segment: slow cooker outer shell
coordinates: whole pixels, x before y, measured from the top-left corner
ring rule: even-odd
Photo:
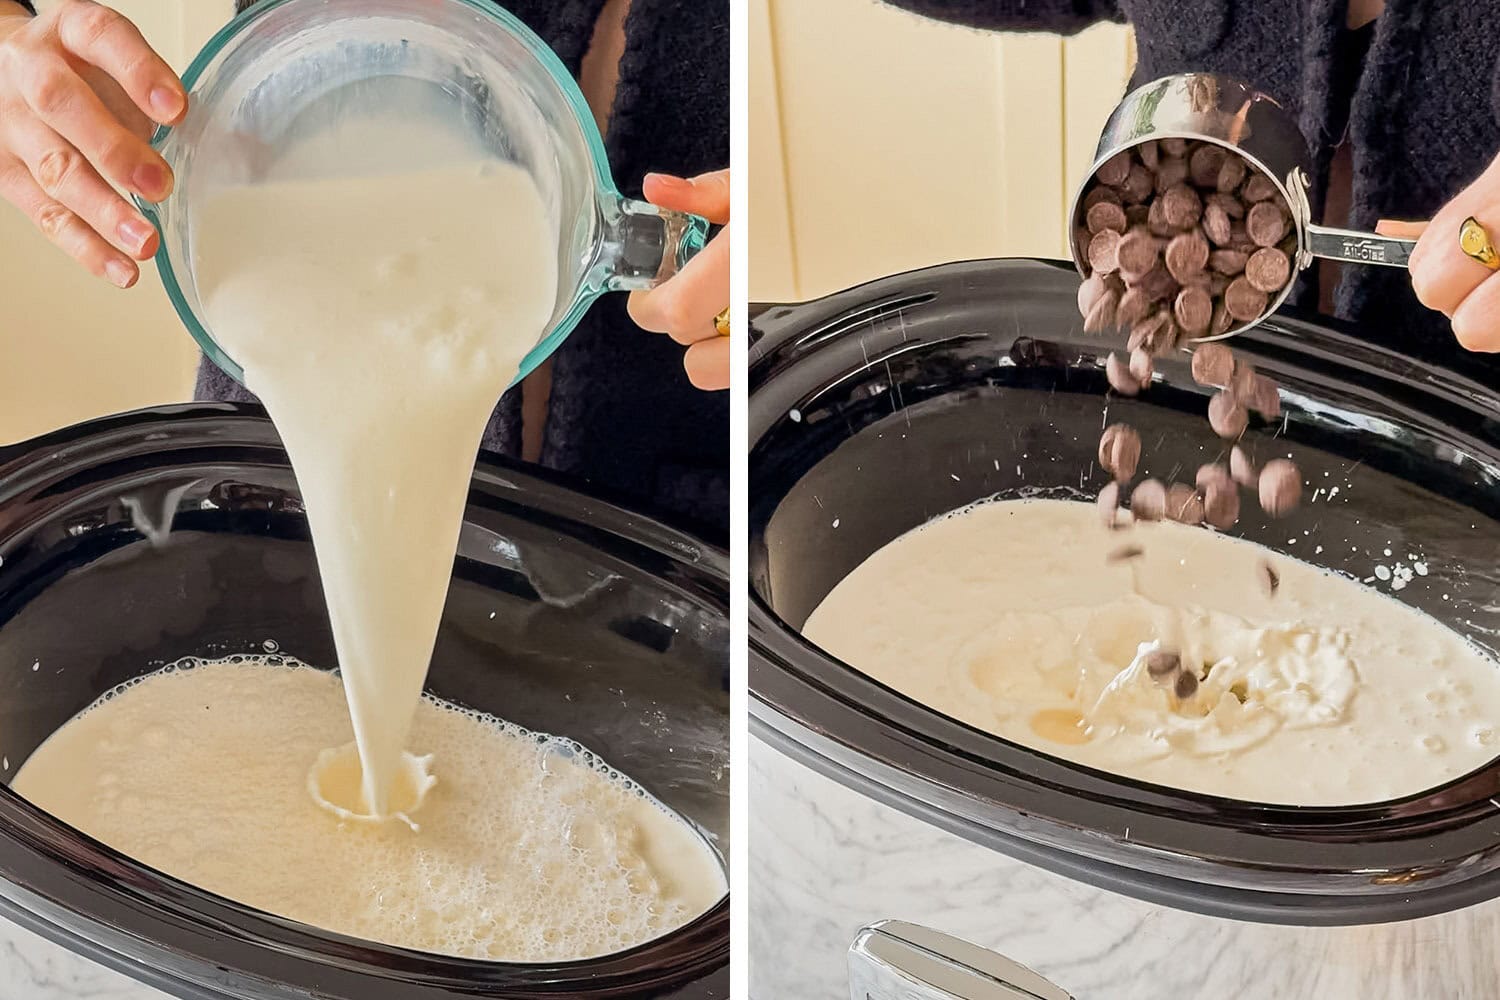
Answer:
[[[331,1000],[434,1000],[447,996],[707,999],[728,994],[728,899],[672,934],[629,951],[582,962],[529,965],[471,962],[391,948],[317,930],[221,899],[135,863],[48,816],[5,787],[0,787],[0,913],[65,947],[183,998],[327,998]],[[237,545],[294,546],[307,570],[290,588],[302,647],[281,650],[313,663],[332,662],[326,621],[308,610],[322,602],[294,480],[274,430],[259,408],[223,403],[154,408],[81,425],[0,451],[0,631],[55,586],[106,556],[146,543],[120,510],[120,497],[155,482],[202,479],[215,485],[199,511],[179,511],[175,531]],[[481,457],[473,482],[460,558],[444,627],[466,592],[496,586],[497,606],[523,592],[519,605],[549,608],[504,545],[507,537],[526,540],[535,553],[559,552],[550,586],[574,586],[580,557],[636,580],[577,612],[617,615],[600,623],[661,662],[664,680],[676,669],[696,669],[715,700],[727,697],[728,554],[652,519],[579,491],[564,479],[491,456]],[[9,750],[6,767],[84,704],[47,704],[56,719],[2,735],[26,744]],[[139,656],[138,670],[149,669],[149,659],[129,646],[112,655],[89,677],[66,682],[110,686],[121,661]],[[485,708],[466,696],[464,678],[435,662],[436,693]],[[201,643],[175,622],[155,630],[173,643]],[[505,675],[485,682],[524,692],[525,679]],[[42,683],[26,666],[13,666],[16,684]],[[606,752],[588,734],[554,728]],[[260,652],[258,633],[242,648],[223,652]],[[666,603],[642,612],[642,594]],[[535,696],[523,708],[546,708]]]
[[[880,544],[936,515],[1005,489],[986,482],[953,482],[908,441],[899,487],[869,489],[878,447],[852,448],[862,433],[921,437],[946,409],[949,428],[1011,388],[1046,392],[1053,403],[1103,396],[1103,341],[1082,336],[1075,306],[1076,275],[1061,261],[968,261],[885,278],[811,303],[756,307],[752,312],[750,431],[750,672],[752,731],[836,780],[949,830],[1073,877],[1158,902],[1234,918],[1302,924],[1351,924],[1401,920],[1449,910],[1500,895],[1500,767],[1494,764],[1424,796],[1369,807],[1306,809],[1266,806],[1182,793],[1075,766],[959,724],[860,674],[802,640],[795,630],[833,585]],[[1414,480],[1495,524],[1500,517],[1500,396],[1461,373],[1429,368],[1369,346],[1345,329],[1288,315],[1235,342],[1297,399],[1319,400],[1327,411],[1376,409],[1429,437],[1445,462],[1427,461],[1372,433],[1362,459]],[[858,465],[861,487],[797,507],[778,541],[787,557],[777,571],[767,528],[805,476],[818,467],[822,486],[840,485],[822,462]],[[1181,361],[1171,360],[1150,396],[1168,411],[1201,413],[1203,400]],[[1337,418],[1294,414],[1285,440],[1337,450],[1347,429]],[[831,531],[824,503],[846,515]],[[988,412],[970,423],[995,427]]]

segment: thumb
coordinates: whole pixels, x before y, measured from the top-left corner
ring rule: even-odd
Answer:
[[[1426,221],[1411,222],[1392,220],[1379,220],[1376,225],[1375,230],[1378,235],[1395,238],[1406,239],[1419,239],[1430,224]]]
[[[653,173],[646,175],[643,184],[643,193],[648,201],[662,208],[701,215],[717,226],[729,222],[730,206],[730,186],[729,171],[725,169],[691,178],[682,178],[667,174]]]

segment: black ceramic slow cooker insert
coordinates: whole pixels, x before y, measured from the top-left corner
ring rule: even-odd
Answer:
[[[273,428],[256,408],[212,404],[151,410],[98,421],[0,451],[0,772],[7,783],[41,741],[108,690],[175,659],[273,650],[322,667],[336,662],[317,570],[295,481]],[[475,470],[454,575],[427,684],[432,694],[539,731],[569,737],[594,750],[700,829],[725,858],[729,850],[727,557],[724,552],[653,519],[583,493],[559,479],[488,457]],[[236,904],[155,872],[80,834],[0,786],[0,913],[72,950],[183,998],[327,998],[331,1000],[434,1000],[441,997],[709,998],[728,994],[728,899],[674,933],[624,953],[581,962],[541,964],[488,963],[416,953],[332,934]]]
[[[749,509],[751,725],[757,736],[851,787],[965,837],[1074,878],[1154,902],[1215,915],[1298,924],[1361,924],[1405,919],[1452,910],[1500,895],[1500,766],[1493,764],[1425,794],[1369,806],[1317,808],[1264,805],[1178,791],[1071,764],[956,722],[871,679],[801,639],[798,630],[827,593],[874,550],[936,516],[986,498],[1042,497],[1091,500],[1105,482],[1094,456],[1104,418],[1132,423],[1152,445],[1152,475],[1213,461],[1220,448],[1203,419],[1206,391],[1191,381],[1186,354],[1159,363],[1160,382],[1134,400],[1109,396],[1102,363],[1113,342],[1082,333],[1071,264],[1015,260],[956,263],[887,278],[810,303],[757,308],[751,331]],[[1500,641],[1500,394],[1460,372],[1427,366],[1368,344],[1356,329],[1284,314],[1235,342],[1235,349],[1284,386],[1284,421],[1255,433],[1276,435],[1314,489],[1340,483],[1338,497],[1314,496],[1291,517],[1274,523],[1252,509],[1232,532],[1276,551],[1364,579],[1371,551],[1420,552],[1430,573],[1391,595],[1432,615],[1494,654]]]

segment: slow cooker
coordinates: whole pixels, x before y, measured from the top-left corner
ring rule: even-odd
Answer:
[[[1283,928],[1368,928],[1382,923],[1387,980],[1424,986],[1388,996],[1496,997],[1494,951],[1445,948],[1442,942],[1499,933],[1500,765],[1492,764],[1439,788],[1397,801],[1346,808],[1294,808],[1217,798],[1141,783],[1062,761],[958,723],[862,675],[801,638],[798,629],[831,588],[881,545],[938,515],[986,498],[1092,498],[1106,481],[1093,458],[1105,416],[1139,427],[1158,475],[1213,460],[1219,447],[1202,418],[1208,391],[1192,383],[1185,355],[1159,363],[1160,383],[1134,400],[1109,395],[1103,362],[1112,342],[1081,332],[1073,267],[1060,261],[967,261],[898,275],[808,303],[757,307],[752,321],[749,423],[750,716],[758,740],[860,795],[991,849],[989,864],[1050,871],[1048,903],[1027,909],[1037,930],[1066,937],[1085,919],[1080,900],[1122,897],[1153,932],[1216,942],[1171,956],[1177,982],[1221,986],[1180,996],[1295,996],[1255,990],[1278,966],[1314,963],[1355,931],[1287,936]],[[1370,343],[1349,326],[1284,313],[1233,342],[1236,349],[1283,386],[1284,419],[1264,429],[1302,468],[1310,497],[1292,517],[1273,522],[1252,511],[1232,532],[1276,551],[1352,576],[1438,618],[1492,654],[1500,648],[1500,394],[1461,372],[1425,365]],[[1176,995],[1126,962],[1106,997]],[[750,849],[757,881],[776,877],[757,826]],[[1428,575],[1394,579],[1381,565],[1419,559]],[[1488,993],[1448,987],[1474,981],[1480,961]],[[1245,970],[1243,983],[1221,977],[1226,962]],[[1024,953],[1005,956],[1047,973]],[[797,774],[767,762],[765,774]],[[829,867],[840,846],[824,842]]]
[[[203,404],[155,409],[99,420],[0,451],[0,773],[9,780],[41,741],[106,690],[183,657],[274,651],[318,666],[336,663],[315,561],[295,480],[275,432],[258,407]],[[627,773],[729,855],[728,562],[723,550],[549,475],[484,456],[475,470],[452,583],[428,681],[431,694],[539,731],[572,737]],[[454,997],[720,998],[728,996],[728,900],[671,934],[623,953],[580,962],[543,964],[484,963],[406,951],[332,934],[219,898],[154,871],[87,838],[0,786],[0,913],[68,949],[180,997],[364,1000]]]

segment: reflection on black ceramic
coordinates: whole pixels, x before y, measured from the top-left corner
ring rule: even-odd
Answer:
[[[39,742],[108,689],[175,659],[275,649],[313,664],[332,665],[334,654],[315,564],[292,474],[270,425],[249,407],[199,406],[149,411],[85,425],[0,454],[0,781],[8,782]],[[427,690],[445,699],[500,716],[529,729],[571,737],[588,746],[702,829],[728,857],[727,557],[685,535],[509,465],[480,463]],[[506,965],[423,955],[328,934],[212,897],[136,864],[67,828],[0,786],[0,913],[70,948],[183,997],[325,997],[334,1000],[417,1000],[450,996],[727,997],[728,899],[678,932],[617,956],[557,965]]]
[[[764,307],[752,322],[750,430],[750,673],[752,729],[791,754],[870,795],[977,841],[1080,879],[1171,905],[1253,919],[1302,923],[1362,923],[1440,912],[1500,894],[1500,766],[1487,767],[1435,792],[1377,806],[1349,808],[1268,807],[1178,792],[1066,763],[957,723],[867,678],[802,641],[796,630],[835,584],[884,543],[939,514],[989,496],[1091,499],[1104,482],[1093,456],[1104,423],[1121,419],[1138,427],[1148,444],[1144,475],[1194,469],[1221,451],[1202,417],[1206,391],[1191,383],[1186,356],[1160,363],[1158,385],[1133,401],[1109,396],[1102,365],[1108,342],[1081,333],[1071,265],[989,260],[902,274],[805,305]],[[1430,571],[1395,594],[1495,653],[1500,635],[1500,395],[1456,373],[1430,369],[1367,346],[1353,332],[1282,317],[1234,344],[1284,387],[1286,420],[1251,433],[1259,458],[1291,453],[1318,495],[1285,521],[1268,522],[1255,510],[1233,532],[1280,552],[1362,578],[1416,552]]]

